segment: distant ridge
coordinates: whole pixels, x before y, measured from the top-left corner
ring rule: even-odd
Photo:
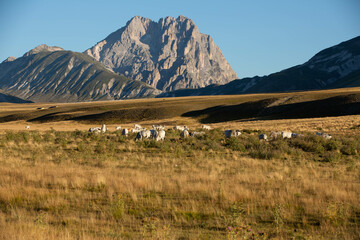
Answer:
[[[198,89],[186,89],[164,93],[159,95],[159,97],[197,96],[202,95],[228,95],[237,94],[262,93],[299,91],[329,89],[351,87],[356,87],[360,86],[360,36],[334,46],[321,51],[304,64],[295,66],[267,76],[238,79],[223,85],[214,85]]]
[[[4,93],[13,95],[26,100],[37,102],[71,102],[101,100],[114,100],[128,98],[151,97],[160,93],[160,91],[144,83],[132,80],[114,73],[92,58],[82,53],[66,51],[58,47],[49,47],[45,45],[41,45],[26,53],[23,57],[9,61],[5,61],[0,64],[0,88]]]

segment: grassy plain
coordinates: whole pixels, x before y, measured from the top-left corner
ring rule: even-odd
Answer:
[[[165,142],[146,141],[134,143],[134,135],[124,138],[114,127],[118,125],[130,127],[132,123],[124,120],[104,119],[109,125],[110,131],[104,134],[91,134],[85,130],[97,124],[98,120],[44,121],[18,120],[0,123],[0,239],[358,239],[360,235],[360,115],[334,117],[272,120],[258,119],[212,123],[213,130],[198,138],[180,139],[179,133],[168,129]],[[148,126],[156,123],[187,124],[193,129],[201,127],[201,117],[185,117],[180,113],[156,119],[139,119],[135,122]],[[121,109],[115,103],[57,104],[56,112],[66,108],[83,115],[90,106],[92,113],[102,113],[103,107]],[[2,116],[25,114],[31,119],[40,111],[55,111],[51,109],[33,111],[35,107],[55,104],[32,104],[18,105],[2,104]],[[274,130],[288,130],[305,134],[305,138],[259,142],[256,136],[260,133],[269,133]],[[169,108],[182,99],[122,101],[134,109],[147,104],[152,107],[156,101],[170,101]],[[238,128],[244,133],[237,139],[225,139],[222,132],[227,128]],[[221,104],[238,104],[240,96],[227,96],[210,102]],[[317,130],[333,134],[333,139],[325,140],[314,135]],[[192,108],[190,111],[211,107],[209,103]],[[23,128],[27,125],[32,126],[29,132]],[[182,98],[190,102],[197,99]]]

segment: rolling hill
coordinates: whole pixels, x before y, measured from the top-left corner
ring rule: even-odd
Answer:
[[[233,121],[246,121],[276,119],[292,119],[337,116],[360,114],[360,88],[343,89],[269,94],[251,94],[220,96],[207,96],[168,98],[139,99],[122,101],[112,101],[57,104],[55,108],[53,104],[43,104],[37,103],[21,105],[21,110],[11,109],[7,111],[0,112],[0,123],[16,121],[25,121],[37,123],[68,121],[87,123],[105,123],[109,124],[116,123],[130,123],[148,121],[169,124],[175,124],[174,119],[193,119],[202,123],[215,123]]]

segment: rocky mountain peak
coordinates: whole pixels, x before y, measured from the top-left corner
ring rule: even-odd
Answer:
[[[193,23],[193,21],[189,18],[186,17],[182,15],[179,15],[177,19],[175,20],[182,22],[189,21]]]
[[[237,78],[236,74],[226,60],[210,36],[200,33],[194,22],[189,18],[182,16],[176,18],[168,16],[155,22],[150,19],[138,16],[134,16],[131,20],[127,22],[126,26],[116,31],[90,49],[86,50],[85,53],[91,56],[113,70],[114,72],[125,75],[135,80],[142,81],[159,89],[165,91],[183,88],[197,88],[206,86],[212,84],[224,84]]]
[[[132,24],[136,24],[150,22],[151,20],[147,18],[140,16],[135,16],[129,20],[126,25],[127,26],[131,25]]]
[[[24,54],[23,56],[28,56],[34,54],[36,54],[43,51],[47,51],[51,52],[58,51],[63,51],[64,49],[60,47],[54,46],[49,46],[45,44],[42,44],[38,46]]]
[[[12,56],[10,56],[1,63],[9,62],[13,62],[12,61],[16,60],[16,57]]]

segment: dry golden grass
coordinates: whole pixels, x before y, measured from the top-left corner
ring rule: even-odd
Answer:
[[[242,121],[233,121],[221,123],[207,124],[215,128],[227,128],[231,129],[233,128],[257,130],[277,131],[279,130],[302,131],[309,131],[313,132],[320,131],[325,131],[330,133],[343,134],[352,134],[355,132],[351,130],[351,128],[360,124],[360,115],[350,115],[348,116],[317,118],[294,119],[274,120]],[[13,121],[15,122],[0,123],[0,132],[6,132],[7,130],[16,131],[24,131],[26,126],[31,126],[30,130],[34,130],[42,132],[51,130],[62,131],[69,131],[80,130],[85,131],[89,129],[90,127],[99,126],[99,124],[84,123],[73,121],[67,121],[43,123],[31,123],[23,121]],[[172,118],[151,121],[150,120],[144,121],[140,120],[136,122],[146,127],[151,128],[152,125],[157,124],[168,123],[167,126],[170,127],[177,124],[191,126],[192,128],[201,127],[202,124],[198,123],[195,119],[183,117],[176,117]],[[126,123],[124,124],[120,123],[118,124],[106,124],[109,130],[114,131],[116,126],[121,126],[124,128],[132,128],[134,123]]]
[[[233,121],[210,124],[215,130],[200,138],[181,140],[178,133],[168,130],[165,142],[158,143],[149,141],[135,143],[132,136],[127,139],[114,132],[116,126],[131,128],[134,122],[110,122],[108,133],[99,135],[87,133],[88,129],[99,124],[81,121],[27,122],[23,120],[0,123],[0,239],[360,239],[360,234],[360,115],[334,117],[279,120]],[[186,110],[201,109],[221,104],[237,104],[245,101],[290,96],[286,93],[274,95],[259,94],[239,96],[224,96],[163,99],[130,100],[126,101],[66,104],[0,104],[0,117],[12,114],[25,114],[34,117],[44,114],[35,108],[55,106],[58,108],[43,110],[64,112],[58,114],[88,114],[117,109],[161,106]],[[135,122],[149,128],[152,124],[164,124],[168,126],[184,124],[195,130],[202,125],[196,118],[188,118],[172,112],[169,116],[156,119],[139,119]],[[305,134],[306,138],[259,143],[256,136],[260,133],[269,133],[273,131],[289,130]],[[317,92],[295,93],[307,99],[320,99],[346,93],[359,93],[359,88]],[[244,130],[240,138],[233,140],[225,140],[221,131],[228,128]],[[331,133],[335,138],[329,141],[313,136],[316,131]],[[188,109],[182,107],[193,104]],[[30,131],[24,128],[31,125]]]
[[[360,236],[360,205],[358,199],[360,195],[360,167],[357,138],[350,136],[358,135],[360,129],[352,129],[352,135],[335,134],[334,144],[355,144],[355,153],[346,155],[340,147],[320,153],[304,151],[295,147],[298,143],[294,140],[260,144],[256,141],[256,132],[244,135],[236,144],[250,144],[244,151],[231,150],[231,142],[226,142],[219,130],[212,131],[209,138],[179,140],[178,133],[169,131],[165,143],[146,142],[134,143],[133,138],[125,139],[116,133],[108,133],[104,135],[94,135],[79,131],[71,132],[47,131],[43,132],[33,131],[7,131],[0,134],[0,184],[0,238],[5,239],[212,239],[252,239],[253,232],[256,239],[355,239]],[[265,156],[258,158],[253,156],[257,148],[269,151],[270,159]],[[326,142],[318,137],[307,141],[326,146]],[[267,122],[263,122],[246,127],[257,129]],[[335,154],[335,159],[327,158],[327,153]],[[282,152],[272,151],[281,148]]]

